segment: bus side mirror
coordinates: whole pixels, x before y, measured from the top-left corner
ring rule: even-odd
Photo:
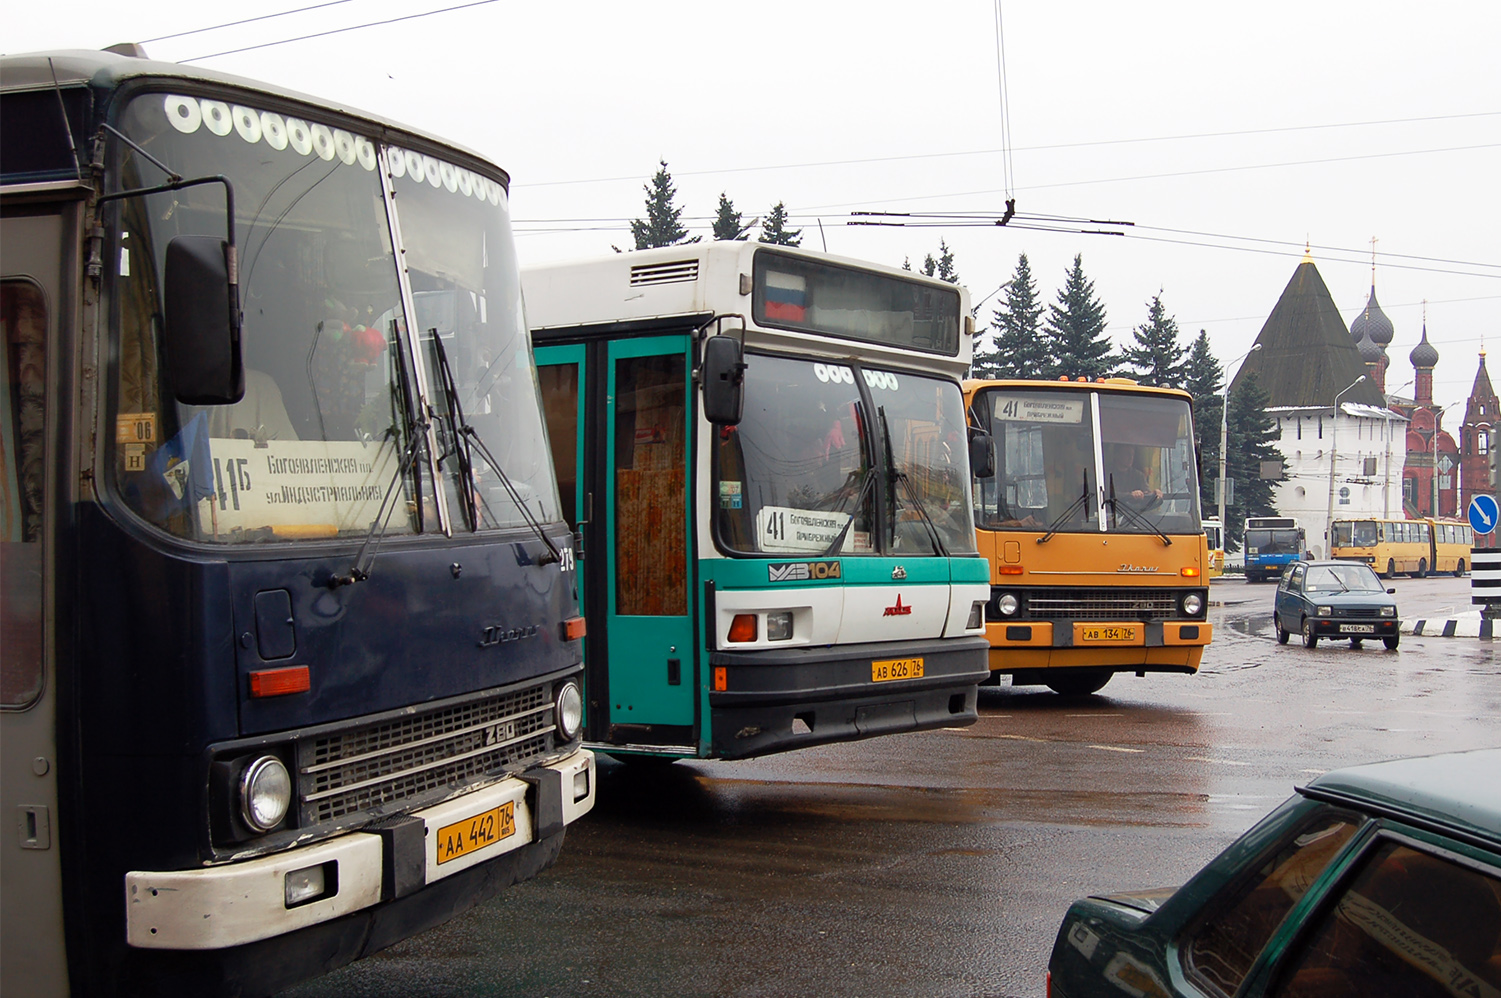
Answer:
[[[224,405],[240,401],[245,392],[243,360],[241,355],[238,286],[232,281],[224,240],[215,236],[179,235],[170,240],[166,253],[164,284],[165,327],[164,352],[167,380],[178,402],[194,405]]]
[[[714,425],[736,426],[743,415],[743,386],[745,365],[740,341],[729,335],[716,335],[705,340],[702,364],[700,370],[703,388],[703,405],[705,417]]]
[[[995,466],[993,446],[993,439],[990,434],[982,432],[972,432],[969,441],[971,472],[975,478],[984,479],[994,478],[995,473]]]

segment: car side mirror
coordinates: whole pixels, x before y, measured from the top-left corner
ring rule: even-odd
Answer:
[[[194,405],[224,405],[240,401],[244,397],[245,383],[241,350],[238,287],[231,274],[226,241],[216,236],[178,235],[169,242],[166,253],[164,281],[164,355],[167,380],[178,402]]]
[[[736,426],[743,415],[743,388],[745,364],[740,340],[728,335],[717,335],[707,339],[704,344],[703,358],[700,370],[702,382],[704,415],[713,425]]]
[[[993,446],[993,439],[990,434],[980,431],[971,431],[969,442],[971,473],[975,478],[988,479],[995,477],[995,464]]]
[[[1390,588],[1386,590],[1387,594],[1395,595],[1397,591],[1395,588]]]

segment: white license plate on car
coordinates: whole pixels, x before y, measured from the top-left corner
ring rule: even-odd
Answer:
[[[1375,625],[1371,624],[1343,624],[1340,628],[1340,633],[1355,634],[1375,634]]]

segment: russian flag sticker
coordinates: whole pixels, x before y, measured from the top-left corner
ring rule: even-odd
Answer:
[[[767,270],[765,277],[765,318],[805,323],[807,299],[806,278],[797,275]]]

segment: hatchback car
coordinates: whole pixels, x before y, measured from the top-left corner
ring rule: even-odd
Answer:
[[[1331,998],[1496,996],[1501,993],[1501,780],[1501,748],[1363,765],[1322,775],[1252,828],[1179,889],[1093,897],[1073,903],[1059,931],[1048,966],[1049,998],[1168,998]]]
[[[1400,638],[1395,589],[1387,589],[1368,565],[1347,561],[1313,561],[1292,564],[1282,574],[1275,596],[1274,625],[1279,643],[1286,644],[1293,633],[1301,634],[1305,648],[1315,648],[1321,638],[1348,639],[1352,647],[1360,648],[1364,639],[1381,638],[1387,649],[1398,649]]]

